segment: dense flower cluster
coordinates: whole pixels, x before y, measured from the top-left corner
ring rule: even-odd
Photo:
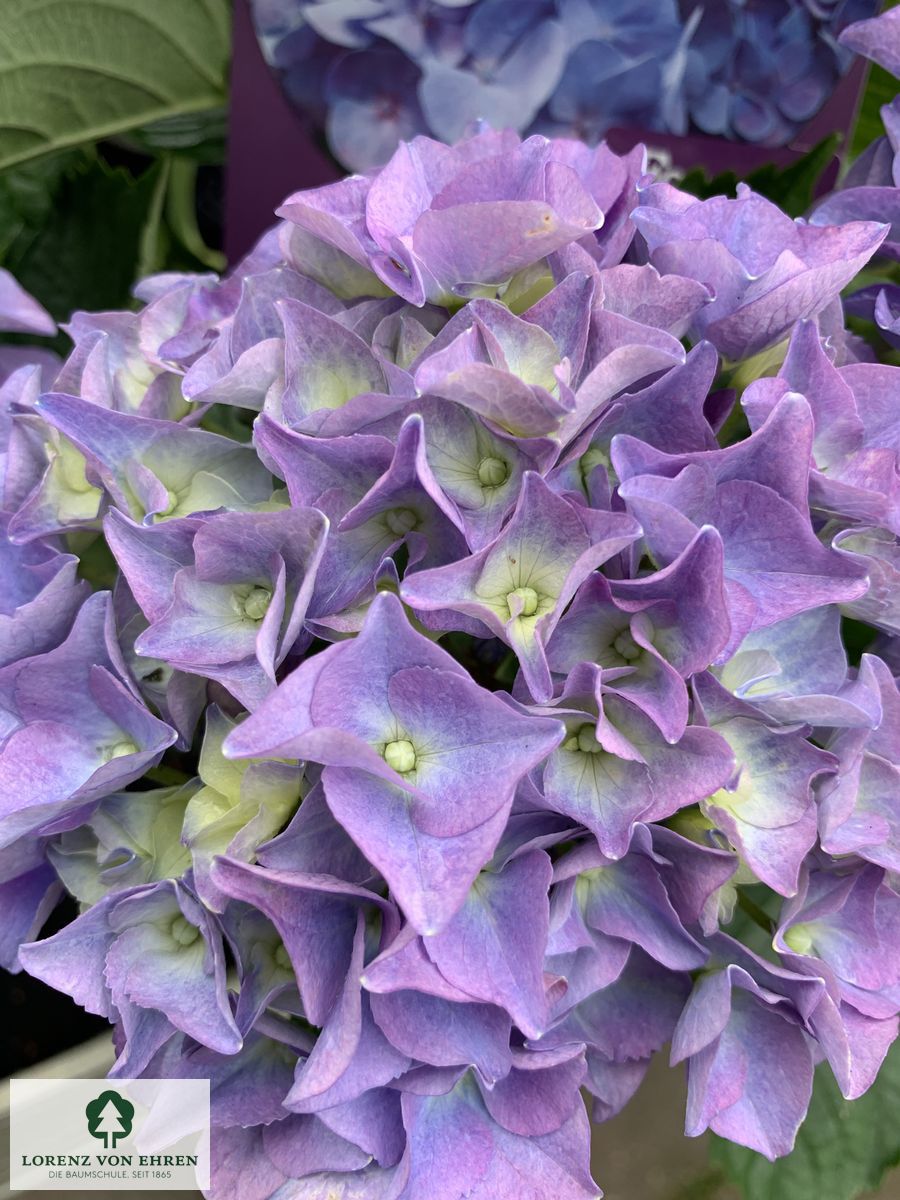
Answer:
[[[785,144],[823,106],[850,58],[835,40],[847,22],[875,15],[878,0],[718,0],[710,5],[681,0],[366,0],[251,0],[261,47],[294,103],[325,129],[332,152],[345,167],[359,171],[386,163],[400,141],[423,133],[452,143],[473,120],[552,137],[569,136],[595,142],[610,128],[624,125],[677,134],[698,132],[771,146]]]
[[[14,367],[0,388],[3,555],[0,596],[0,882],[3,956],[115,1023],[116,1074],[211,1078],[215,1200],[342,1197],[346,1200],[585,1200],[594,1196],[583,1086],[600,1121],[620,1111],[665,1043],[688,1070],[687,1134],[710,1129],[772,1157],[788,1153],[808,1104],[815,1062],[826,1060],[847,1098],[866,1091],[897,1031],[900,1002],[900,765],[898,479],[900,367],[880,365],[844,325],[839,293],[893,236],[884,223],[820,208],[814,223],[794,222],[757,194],[698,201],[603,147],[488,130],[450,147],[422,138],[401,146],[381,172],[290,196],[278,224],[228,277],[161,275],[139,285],[140,312],[75,314],[67,362]],[[0,274],[0,323],[50,333],[49,317]],[[883,650],[851,665],[841,640],[842,614],[869,623]],[[64,887],[81,902],[81,914],[55,935],[34,940]],[[750,381],[737,404],[725,377]]]

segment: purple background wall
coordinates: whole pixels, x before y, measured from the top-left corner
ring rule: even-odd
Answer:
[[[290,192],[327,183],[339,177],[338,168],[317,148],[302,121],[282,93],[277,80],[264,61],[253,28],[247,0],[235,0],[228,165],[226,182],[225,249],[229,262],[235,262],[274,221],[273,211]]]

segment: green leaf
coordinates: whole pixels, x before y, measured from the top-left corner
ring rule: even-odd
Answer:
[[[228,110],[225,106],[200,112],[174,116],[131,131],[127,135],[126,141],[151,154],[156,154],[162,151],[170,151],[200,163],[219,165],[225,162],[227,145]]]
[[[141,234],[138,260],[133,272],[135,278],[142,278],[162,269],[166,259],[167,237],[163,224],[163,214],[171,170],[171,161],[167,155],[160,159]]]
[[[863,1192],[878,1186],[885,1171],[900,1162],[900,1043],[895,1043],[873,1087],[861,1098],[850,1103],[842,1098],[827,1066],[818,1068],[809,1113],[799,1132],[795,1148],[789,1156],[771,1163],[756,1153],[718,1138],[713,1141],[712,1156],[732,1182],[740,1188],[745,1200],[852,1200]]]
[[[685,173],[680,179],[676,181],[679,188],[690,193],[699,199],[704,200],[720,194],[733,194],[739,181],[737,176],[734,172],[728,171],[709,176],[703,167],[695,167]]]
[[[111,168],[99,158],[81,162],[64,173],[52,193],[52,217],[41,227],[16,240],[3,259],[3,265],[15,275],[24,288],[36,296],[58,321],[66,321],[77,307],[92,310],[128,307],[131,302],[131,288],[135,281],[145,225],[156,191],[162,163],[155,163],[136,180],[124,168]]]
[[[62,148],[110,137],[155,122],[220,106],[225,102],[230,44],[230,5],[227,0],[28,0],[0,0],[0,168]]]
[[[172,155],[166,201],[166,215],[169,227],[172,233],[189,253],[206,267],[218,272],[223,272],[227,264],[224,254],[205,245],[197,221],[197,206],[196,202],[198,167],[196,161]]]
[[[855,666],[859,664],[862,654],[875,649],[873,643],[877,635],[876,630],[864,623],[842,615],[841,622],[841,639],[851,664]]]
[[[118,573],[118,565],[103,536],[89,532],[77,531],[68,536],[69,550],[79,556],[79,576],[89,582],[93,590],[112,589],[117,581]]]
[[[820,141],[815,147],[789,167],[780,169],[770,164],[760,168],[748,176],[750,186],[776,203],[791,216],[801,216],[808,210],[813,201],[817,184],[825,171],[834,158],[841,141],[841,136],[835,133]]]
[[[88,164],[92,153],[84,149],[60,152],[0,173],[0,263],[15,243],[34,236],[53,216],[53,196],[64,175],[75,166]]]
[[[832,134],[787,168],[779,168],[769,163],[743,177],[752,189],[777,204],[792,217],[803,215],[811,205],[819,180],[833,159],[840,142],[840,135]],[[739,179],[734,172],[724,172],[709,179],[701,168],[695,168],[686,174],[679,183],[680,187],[701,199],[706,199],[716,195],[734,193]]]

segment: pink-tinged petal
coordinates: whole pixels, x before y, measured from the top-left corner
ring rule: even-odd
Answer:
[[[775,941],[778,950],[785,951],[795,948],[799,934],[804,953],[813,954],[825,962],[842,982],[867,991],[876,991],[896,985],[900,971],[896,960],[896,935],[891,936],[892,924],[884,920],[885,912],[897,915],[897,898],[894,893],[883,889],[884,871],[872,865],[865,865],[852,874],[833,876],[824,871],[810,871],[805,877],[800,894],[786,905]]]
[[[538,1136],[551,1133],[560,1128],[582,1104],[578,1090],[585,1077],[584,1051],[579,1045],[548,1051],[517,1050],[513,1055],[513,1065],[508,1075],[490,1088],[482,1087],[481,1092],[486,1108],[494,1120],[509,1132],[523,1136]]]
[[[284,343],[280,338],[269,338],[247,348],[232,365],[216,363],[209,373],[211,381],[207,382],[198,372],[188,375],[183,386],[185,395],[197,403],[210,404],[224,404],[259,412],[266,404],[270,391],[283,389],[285,348]]]
[[[374,893],[328,876],[269,870],[223,858],[213,863],[212,879],[223,892],[256,907],[272,921],[284,943],[297,977],[307,1014],[313,1023],[323,1026],[341,992],[348,974],[360,905],[370,903],[384,909],[387,903]]]
[[[577,587],[589,573],[640,535],[637,525],[618,513],[598,514],[580,510],[554,494],[539,476],[529,471],[524,478],[522,491],[513,517],[495,541],[470,558],[428,571],[417,572],[404,580],[400,593],[413,608],[428,612],[455,611],[478,620],[515,650],[532,693],[539,700],[548,700],[552,692],[544,645]]]
[[[152,526],[139,525],[117,510],[110,510],[104,522],[104,534],[134,596],[149,621],[161,618],[170,605],[175,576],[181,568],[189,566],[193,560],[193,538],[200,526],[200,521],[189,518]]]
[[[599,226],[602,217],[572,170],[551,160],[528,181],[534,197],[492,199],[499,187],[509,188],[512,181],[507,173],[517,167],[500,157],[475,165],[441,192],[432,207],[417,219],[411,238],[412,253],[438,283],[439,295],[428,295],[429,299],[445,299],[471,285],[498,285],[507,282],[512,275]],[[485,195],[469,200],[469,188],[484,189]]]
[[[352,1101],[331,1107],[319,1114],[319,1119],[332,1130],[367,1152],[380,1166],[394,1166],[401,1158],[405,1145],[405,1136],[402,1124],[400,1095],[397,1091],[387,1088],[374,1088]]]
[[[867,1091],[875,1081],[889,1049],[897,1037],[900,1020],[896,1015],[879,1018],[867,1016],[848,1004],[837,1002],[826,993],[810,1020],[811,1027],[828,1061],[843,1096],[849,1100],[856,1099]]]
[[[592,317],[592,329],[587,350],[587,373],[577,386],[572,411],[562,421],[560,435],[562,441],[567,442],[582,432],[617,394],[660,372],[685,364],[685,351],[678,339],[663,331],[640,325],[623,316],[595,307]]]
[[[813,1064],[809,1044],[800,1026],[788,1021],[773,1008],[756,998],[737,978],[731,993],[730,1017],[717,1039],[691,1057],[688,1072],[688,1103],[685,1132],[689,1136],[697,1136],[707,1128],[742,1145],[746,1145],[772,1160],[789,1153],[806,1112],[812,1089]],[[777,1089],[773,1091],[772,1078],[778,1079]]]
[[[651,263],[664,274],[687,276],[704,284],[714,299],[696,315],[692,332],[713,342],[719,351],[735,362],[781,341],[796,322],[820,314],[876,251],[888,232],[886,227],[870,220],[826,226],[824,213],[818,226],[788,219],[777,207],[741,184],[736,200],[719,196],[700,202],[666,183],[652,183],[640,189],[642,203],[631,215],[648,244]]]
[[[695,316],[712,298],[706,287],[696,280],[683,276],[670,275],[662,276],[649,264],[642,266],[624,263],[599,272],[599,279],[605,307],[640,324],[666,331],[679,338],[685,335]]]
[[[180,884],[168,882],[157,884],[152,892],[141,892],[122,899],[110,912],[109,923],[115,935],[106,957],[105,976],[117,1008],[124,999],[143,1009],[160,1011],[175,1026],[206,1046],[225,1054],[236,1053],[243,1041],[234,1021],[226,989],[225,964],[220,931],[199,903]]]
[[[844,29],[838,39],[841,45],[856,53],[872,60],[894,75],[900,75],[900,15],[889,9],[879,16],[855,22]]]
[[[464,1079],[446,1096],[426,1097],[406,1093],[403,1098],[404,1121],[407,1129],[410,1179],[398,1200],[412,1200],[426,1193],[434,1200],[457,1200],[462,1194],[474,1200],[517,1200],[522,1194],[522,1181],[527,1178],[531,1200],[595,1200],[599,1193],[589,1175],[589,1125],[582,1105],[578,1105],[574,1115],[554,1133],[528,1138],[509,1133],[491,1119],[472,1080]],[[446,1168],[436,1175],[432,1166],[439,1155]],[[458,1152],[446,1160],[442,1149],[451,1144]]]
[[[356,1099],[371,1088],[383,1086],[404,1072],[410,1060],[387,1041],[371,1015],[368,996],[362,991],[360,981],[365,945],[365,918],[362,911],[358,911],[349,966],[342,990],[308,1058],[298,1066],[293,1086],[284,1100],[286,1108],[296,1112],[315,1112]]]
[[[466,991],[456,987],[447,980],[426,953],[423,940],[411,925],[406,925],[388,946],[368,964],[361,978],[364,987],[371,992],[381,994],[403,991],[412,991],[455,1002],[468,1003],[474,998]]]
[[[354,261],[365,266],[366,259],[360,236],[363,226],[366,201],[372,181],[363,176],[351,176],[336,185],[304,190],[289,196],[276,213],[326,243],[339,249]]]
[[[492,854],[506,825],[511,800],[482,822],[453,837],[435,837],[421,831],[413,821],[409,808],[409,794],[384,780],[368,777],[353,768],[328,766],[322,776],[327,800],[332,812],[367,857],[384,876],[409,922],[421,933],[431,935],[444,928],[464,902],[473,881]]]
[[[673,907],[657,870],[651,861],[638,852],[633,852],[615,864],[590,870],[580,877],[579,885],[582,890],[584,914],[587,924],[608,935],[634,942],[660,963],[674,970],[689,970],[702,966],[708,956],[707,951],[685,930]]]
[[[263,1153],[263,1125],[229,1129],[228,1136],[219,1139],[219,1147],[211,1162],[211,1188],[208,1194],[239,1195],[246,1200],[266,1200],[286,1182],[286,1177]]]
[[[371,1159],[364,1151],[333,1132],[316,1117],[311,1115],[289,1117],[264,1128],[262,1140],[264,1153],[276,1169],[292,1179],[328,1171],[353,1171],[366,1166]]]
[[[475,881],[462,908],[440,934],[424,939],[424,949],[446,979],[476,998],[505,1008],[523,1033],[530,1038],[540,1037],[547,1025],[547,999],[543,967],[549,924],[548,891],[552,874],[549,858],[543,851],[533,851],[510,861],[501,873],[482,872]]]
[[[0,330],[22,333],[40,334],[52,337],[56,332],[56,324],[48,312],[18,284],[9,271],[0,268]]]
[[[373,353],[362,339],[335,319],[300,301],[287,299],[279,302],[279,310],[284,325],[285,343],[285,385],[279,408],[288,426],[298,426],[311,414],[321,409],[335,409],[362,393],[387,391],[387,380]]]
[[[505,362],[493,363],[484,346],[484,332],[474,324],[444,350],[431,353],[414,374],[419,391],[457,403],[519,438],[539,437],[555,431],[568,408],[563,400],[552,396],[545,386],[532,385],[509,371]],[[556,382],[551,373],[547,381],[552,385]]]
[[[413,1060],[439,1067],[475,1067],[492,1086],[509,1073],[511,1065],[510,1044],[511,1019],[500,1007],[471,1001],[457,1002],[411,990],[400,990],[371,996],[373,1018],[390,1043]]]

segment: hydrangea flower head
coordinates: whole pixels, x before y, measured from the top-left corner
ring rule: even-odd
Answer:
[[[322,1195],[394,1200],[519,1197],[590,1200],[590,1124],[618,1113],[665,1044],[688,1071],[686,1134],[711,1130],[773,1158],[789,1152],[809,1101],[814,1062],[826,1061],[847,1098],[867,1090],[897,1032],[900,697],[897,687],[898,369],[859,357],[843,326],[839,292],[888,242],[878,219],[795,222],[752,192],[702,202],[645,174],[642,154],[486,128],[450,147],[417,135],[380,170],[287,198],[279,222],[225,278],[165,275],[141,282],[136,313],[75,315],[66,363],[18,367],[0,388],[0,877],[3,962],[34,974],[116,1025],[116,1076],[208,1077],[212,1094],[214,1200]],[[532,25],[516,10],[500,38],[492,5],[447,5],[442,52],[452,57],[480,12],[485,92],[502,105],[489,63],[515,81],[522,45],[544,54],[534,93],[549,88],[564,28],[549,3]],[[309,21],[357,54],[376,36],[400,50],[414,42],[395,5],[308,5]],[[631,54],[650,13],[617,7],[615,54]],[[845,615],[877,626],[880,639],[851,661],[840,636]],[[39,936],[64,887],[80,902],[79,916],[50,936]],[[757,375],[738,398],[716,378]],[[14,288],[16,321],[41,320]],[[93,585],[105,555],[112,590]]]

